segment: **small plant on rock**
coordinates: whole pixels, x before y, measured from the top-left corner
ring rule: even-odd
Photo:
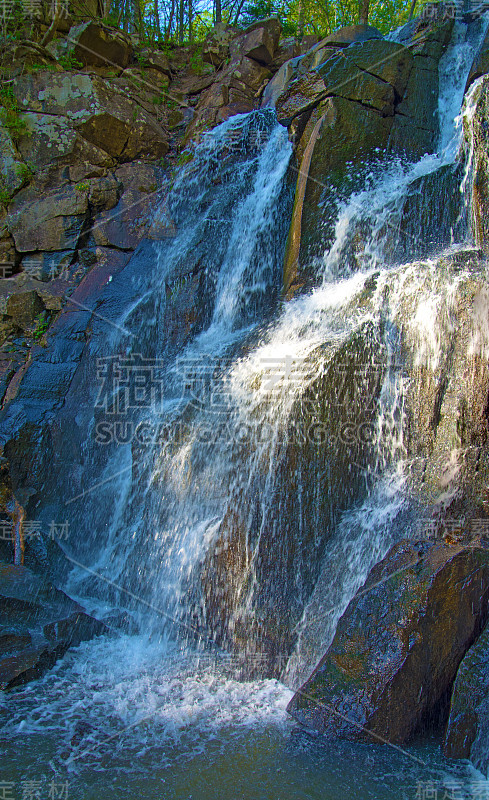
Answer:
[[[83,64],[75,58],[73,54],[69,52],[64,53],[57,58],[58,63],[65,69],[70,71],[73,70],[78,70],[82,68]]]
[[[0,122],[9,132],[14,141],[27,133],[27,127],[24,119],[20,116],[20,112],[15,94],[11,85],[5,85],[0,88]]]
[[[49,317],[45,311],[43,311],[35,317],[35,327],[32,335],[34,340],[39,343],[40,343],[44,336],[49,326]]]

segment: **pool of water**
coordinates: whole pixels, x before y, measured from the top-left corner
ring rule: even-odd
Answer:
[[[435,740],[422,741],[401,750],[383,745],[332,743],[302,730],[285,712],[292,691],[276,680],[245,681],[239,679],[240,665],[223,656],[179,650],[177,646],[136,636],[121,636],[113,639],[99,638],[72,650],[44,678],[0,696],[0,797],[10,800],[53,798],[121,800],[129,797],[151,800],[397,800],[489,798],[489,783],[466,762],[445,760]]]

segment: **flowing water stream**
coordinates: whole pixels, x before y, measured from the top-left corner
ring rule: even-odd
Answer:
[[[489,784],[465,763],[445,762],[434,739],[419,742],[405,749],[341,743],[333,747],[300,731],[284,712],[292,693],[326,650],[339,618],[372,567],[409,528],[412,518],[405,437],[405,400],[408,387],[400,350],[400,327],[408,331],[416,363],[434,368],[444,355],[456,289],[466,276],[462,270],[440,275],[431,239],[402,226],[405,203],[415,182],[454,166],[461,139],[460,113],[466,76],[485,26],[457,23],[453,41],[440,66],[439,150],[415,164],[389,161],[338,207],[335,239],[322,256],[322,282],[312,291],[283,304],[279,298],[280,274],[291,201],[286,179],[292,149],[270,110],[231,119],[205,137],[192,162],[180,171],[167,204],[156,211],[155,225],[168,213],[176,234],[158,245],[156,255],[127,291],[123,312],[110,310],[124,289],[115,279],[101,308],[106,319],[117,319],[108,334],[102,320],[94,326],[87,394],[85,468],[81,493],[68,501],[71,527],[81,531],[77,543],[67,542],[67,554],[74,564],[66,590],[99,615],[115,607],[128,608],[138,632],[86,643],[71,652],[42,679],[0,698],[2,774],[14,783],[13,797],[22,797],[27,781],[39,781],[39,796],[100,797],[211,800],[267,800],[437,797],[489,797]],[[287,447],[308,399],[336,373],[337,408],[328,408],[338,439],[325,424],[314,432],[332,455],[362,436],[349,467],[358,478],[358,491],[349,504],[322,506],[307,475],[296,469],[292,507],[282,500]],[[211,551],[228,547],[236,516],[246,547],[222,608],[201,583]],[[361,364],[354,380],[363,386],[362,402],[371,412],[360,428],[350,387],[340,376],[348,346],[359,335],[379,357],[376,394],[371,399]],[[152,363],[151,400],[121,410],[121,385],[107,379],[116,358],[117,364]],[[292,607],[287,651],[269,653],[256,631],[256,615],[270,626],[271,605]],[[437,254],[472,246],[462,173],[456,221],[438,234]],[[289,578],[274,575],[282,553],[266,553],[286,523],[289,540],[310,536],[307,552],[290,555]],[[172,328],[172,303],[193,286],[198,281],[187,337]],[[488,350],[489,335],[478,329],[476,347]],[[264,588],[264,563],[271,578]],[[232,647],[248,639],[252,647]]]

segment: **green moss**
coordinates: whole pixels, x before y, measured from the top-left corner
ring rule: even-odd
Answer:
[[[202,55],[203,47],[199,46],[191,56],[189,60],[190,66],[193,72],[198,75],[202,74],[206,70],[206,66],[203,60]]]
[[[27,127],[24,119],[20,116],[20,112],[17,101],[12,88],[9,84],[0,88],[0,122],[9,132],[13,140],[15,140],[28,133]]]
[[[57,60],[62,67],[67,70],[77,70],[82,68],[83,64],[76,59],[72,53],[66,53],[59,56]]]
[[[27,182],[31,180],[35,173],[35,170],[32,164],[28,163],[17,163],[15,166],[15,171],[18,176],[25,182]]]
[[[49,71],[53,72],[57,71],[57,65],[52,63],[49,64],[33,62],[24,66],[28,72],[32,72],[36,73],[40,71]]]
[[[7,190],[1,177],[0,178],[0,205],[7,206],[11,199],[11,195],[8,190]]]

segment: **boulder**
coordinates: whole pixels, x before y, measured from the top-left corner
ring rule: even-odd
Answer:
[[[323,46],[319,45],[314,47],[297,61],[297,74],[300,75],[315,69],[320,65],[326,62],[329,58],[338,54],[339,48],[331,46]]]
[[[343,27],[339,29],[320,42],[320,46],[327,45],[331,45],[337,47],[346,47],[356,42],[362,42],[373,39],[383,39],[383,34],[373,26],[360,24]]]
[[[116,206],[122,192],[122,185],[114,176],[110,174],[102,178],[94,178],[89,181],[89,192],[88,197],[90,205],[94,211],[110,210]]]
[[[323,79],[321,75],[315,71],[306,73],[306,74],[293,80],[278,97],[275,104],[278,122],[288,128],[295,117],[303,114],[319,103],[321,99],[326,98],[326,87]]]
[[[31,253],[24,255],[21,263],[23,272],[33,278],[45,282],[52,280],[68,269],[72,262],[75,254],[74,250],[66,251],[42,252]]]
[[[281,26],[278,20],[274,18],[269,19],[261,21],[247,28],[244,34],[233,40],[230,46],[230,53],[232,58],[241,58],[246,57],[255,61],[263,65],[271,64],[280,38]]]
[[[11,318],[17,326],[25,330],[32,328],[38,315],[44,311],[44,304],[36,291],[27,291],[26,292],[13,294],[8,297],[6,307],[6,315]]]
[[[75,250],[88,214],[88,200],[89,188],[88,184],[83,183],[76,186],[70,185],[48,193],[36,200],[32,200],[25,189],[19,193],[10,207],[7,222],[10,231],[14,239],[17,250],[22,253],[45,250],[46,251]]]
[[[203,61],[217,67],[221,65],[229,55],[229,50],[231,42],[239,35],[239,30],[224,23],[218,23],[210,32],[205,39],[202,51],[202,57]]]
[[[294,75],[298,59],[292,59],[294,60],[285,62],[267,85],[264,90],[261,102],[261,107],[275,107],[278,99],[283,93],[286,87],[292,79]]]
[[[268,82],[272,74],[266,67],[262,66],[255,61],[245,56],[235,64],[232,73],[232,85],[238,88],[243,88],[245,91],[250,90],[255,93]]]
[[[158,50],[145,50],[143,49],[138,57],[139,63],[143,64],[145,69],[155,70],[169,77],[172,75],[170,63],[168,56],[164,53]]]
[[[317,68],[317,72],[323,79],[325,86],[325,96],[337,96],[360,103],[365,106],[378,109],[383,116],[394,116],[395,93],[393,86],[384,79],[380,79],[363,67],[359,67],[349,53],[349,58],[345,59],[341,55],[336,58],[331,58]],[[369,55],[363,61],[363,64],[369,61]]]
[[[475,767],[487,777],[489,773],[488,731],[489,727],[489,627],[487,627],[462,660],[456,676],[450,706],[450,713],[444,740],[444,752],[447,757],[469,759]]]
[[[294,118],[313,108],[321,100],[328,96],[336,96],[355,101],[379,110],[383,116],[393,116],[396,102],[403,96],[412,67],[413,55],[404,46],[383,40],[373,40],[351,45],[346,52],[316,50],[316,60],[308,72],[297,77],[290,82],[276,101],[277,116],[280,123],[289,126]],[[284,68],[283,73],[285,78],[286,72]]]
[[[0,232],[0,280],[8,278],[13,274],[20,261],[19,255],[15,249],[15,244],[13,239],[6,229],[4,232]]]
[[[308,122],[301,140],[306,142],[300,149],[300,165],[297,171],[296,196],[287,245],[284,266],[284,293],[289,296],[299,288],[312,285],[317,277],[311,267],[315,257],[321,255],[333,234],[338,198],[344,185],[349,162],[355,162],[360,176],[362,165],[367,165],[370,158],[378,158],[378,151],[386,148],[392,124],[392,117],[385,117],[378,111],[340,97],[328,97],[318,107]],[[322,221],[322,229],[318,230],[317,219],[320,214]],[[298,137],[303,132],[299,128]]]
[[[142,156],[158,158],[167,153],[168,147],[165,133],[152,115],[146,111],[121,87],[107,84],[100,77],[85,74],[63,75],[47,72],[24,75],[17,82],[14,90],[20,106],[34,114],[43,115],[43,119],[33,118],[31,123],[43,126],[47,150],[57,152],[59,157],[73,152],[76,142],[73,130],[90,145],[84,160],[98,165],[103,160],[99,151],[120,161],[128,161]],[[46,116],[61,118],[55,120],[51,129]],[[58,145],[54,140],[60,134],[61,141]],[[27,142],[24,146],[28,149],[31,145]]]
[[[88,141],[120,161],[130,161],[142,156],[158,158],[168,153],[168,145],[164,131],[150,114],[122,93],[109,89],[98,79],[93,79],[98,103],[96,110],[76,126],[79,133]]]
[[[92,244],[99,247],[114,247],[125,250],[134,249],[143,236],[147,233],[150,221],[150,210],[156,205],[163,169],[153,165],[134,162],[123,166],[116,170],[112,192],[115,185],[119,187],[123,186],[124,190],[117,203],[111,211],[98,214],[92,227],[91,236]]]
[[[58,167],[69,165],[71,180],[76,181],[102,174],[104,169],[114,164],[113,160],[103,151],[88,142],[77,133],[73,126],[72,121],[62,116],[32,112],[24,112],[23,117],[26,124],[26,134],[21,137],[18,144],[18,150],[25,162],[31,165],[37,172],[44,171],[48,167],[52,172]]]
[[[304,47],[303,50],[295,37],[288,37],[280,42],[277,48],[272,62],[270,66],[274,71],[280,68],[289,61],[298,57],[303,53],[304,53],[317,42],[312,43],[309,47]]]
[[[65,594],[54,587],[46,578],[42,578],[26,567],[10,565],[0,562],[0,688],[5,690],[39,677],[57,661],[69,648],[94,637],[108,632],[108,628],[102,623],[87,614],[84,609]]]
[[[130,62],[132,55],[132,45],[130,39],[118,30],[110,29],[100,24],[90,21],[71,27],[68,41],[67,54],[84,66],[105,67],[120,67],[125,68]]]
[[[294,696],[287,709],[298,721],[317,730],[331,738],[383,741],[400,744],[408,741],[418,732],[446,718],[450,691],[462,658],[478,636],[486,622],[489,591],[489,549],[479,543],[454,544],[403,541],[393,547],[384,560],[371,571],[364,586],[350,603],[339,623],[331,646],[311,676]]]
[[[373,75],[392,86],[397,98],[403,98],[413,64],[413,55],[409,49],[400,44],[386,40],[373,39],[364,42],[352,44],[347,51],[348,59],[352,60],[358,68]]]

